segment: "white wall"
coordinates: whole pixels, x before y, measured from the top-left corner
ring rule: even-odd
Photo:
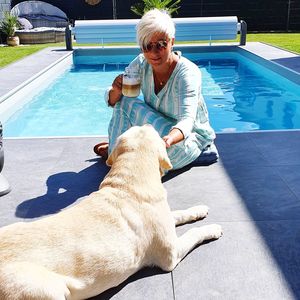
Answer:
[[[0,0],[0,20],[2,20],[4,15],[4,12],[9,11],[10,11],[10,0]]]

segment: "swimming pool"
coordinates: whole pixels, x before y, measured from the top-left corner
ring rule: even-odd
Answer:
[[[212,125],[217,132],[240,132],[261,130],[300,129],[300,105],[299,84],[271,70],[269,66],[243,52],[230,47],[214,49],[210,48],[204,52],[197,47],[184,48],[180,49],[185,56],[197,63],[203,74],[203,94],[207,104]],[[74,52],[73,61],[69,61],[59,72],[54,72],[59,74],[47,87],[42,89],[34,95],[27,95],[25,104],[6,115],[4,119],[4,137],[69,136],[80,136],[107,135],[107,128],[111,113],[111,109],[105,106],[103,98],[106,87],[110,85],[115,76],[123,71],[125,67],[137,53],[138,49],[90,49],[86,50],[80,49]]]

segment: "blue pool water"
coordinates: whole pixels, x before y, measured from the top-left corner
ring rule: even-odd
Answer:
[[[201,59],[190,57],[201,69],[203,77],[203,94],[209,110],[211,123],[216,132],[239,132],[255,130],[300,129],[300,101],[299,86],[289,81],[261,66],[247,59],[236,53],[226,53],[215,55],[211,53]],[[116,75],[122,72],[127,64],[114,64],[86,65],[74,66],[60,76],[46,89],[37,95],[20,110],[14,113],[4,125],[4,137],[62,136],[76,136],[107,135],[107,129],[112,110],[106,106],[103,99],[105,90],[112,82]]]

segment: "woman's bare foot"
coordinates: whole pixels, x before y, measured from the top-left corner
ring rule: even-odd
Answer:
[[[109,146],[108,142],[103,142],[99,143],[94,146],[94,150],[95,154],[99,155],[102,159],[107,160],[108,156],[108,146]]]

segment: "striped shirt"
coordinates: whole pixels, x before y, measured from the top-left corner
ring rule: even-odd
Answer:
[[[109,132],[110,148],[114,146],[117,136],[123,132],[131,126],[149,123],[153,125],[160,134],[162,136],[166,135],[172,128],[177,128],[183,133],[184,137],[183,141],[174,145],[167,149],[170,158],[174,169],[180,168],[190,163],[198,157],[203,149],[214,141],[215,137],[215,133],[209,124],[208,113],[201,91],[201,72],[197,66],[177,52],[180,57],[168,81],[157,95],[155,92],[154,80],[152,66],[148,63],[143,54],[138,55],[130,64],[128,68],[134,68],[139,69],[142,76],[141,90],[144,98],[144,103],[133,98],[129,98],[123,99],[116,104],[114,108],[115,111],[110,124]],[[130,118],[130,119],[120,123],[120,119]],[[108,93],[106,93],[106,102],[108,99]],[[126,116],[122,113],[123,109],[126,113]],[[117,129],[114,126],[122,127]]]

